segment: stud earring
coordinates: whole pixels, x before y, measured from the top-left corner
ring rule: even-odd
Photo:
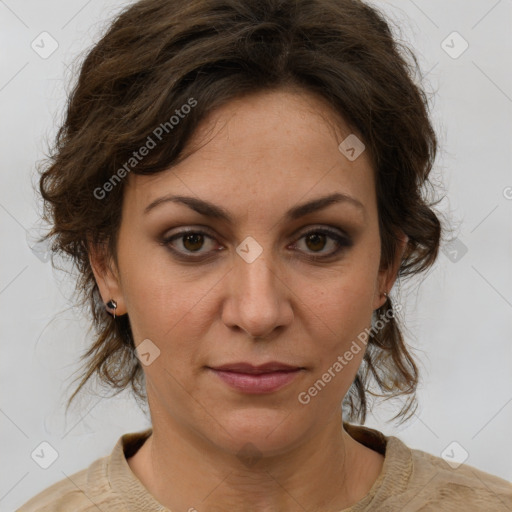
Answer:
[[[117,304],[115,300],[113,299],[112,299],[106,303],[106,307],[109,309],[113,310],[113,311],[112,315],[115,320],[116,316],[116,312]]]

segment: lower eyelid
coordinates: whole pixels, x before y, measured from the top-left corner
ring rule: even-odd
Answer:
[[[353,244],[352,240],[348,236],[325,229],[318,228],[301,234],[293,244],[297,244],[298,241],[311,234],[323,234],[335,241],[337,245],[336,249],[330,253],[316,255],[315,253],[311,253],[307,256],[318,259],[324,258],[327,259],[336,255],[340,252],[351,247]],[[190,260],[196,259],[198,260],[203,257],[207,257],[208,253],[198,253],[198,256],[194,256],[194,252],[185,253],[179,250],[170,247],[172,242],[181,238],[189,234],[198,234],[210,239],[216,241],[216,238],[207,232],[197,230],[197,231],[190,230],[188,231],[179,232],[163,238],[160,244],[166,246],[174,253]],[[219,252],[224,249],[218,249],[210,252]]]
[[[215,237],[205,232],[201,231],[193,231],[189,231],[179,232],[169,236],[164,237],[161,241],[161,245],[170,246],[173,241],[179,240],[190,234],[201,235],[211,240],[216,241]],[[195,253],[188,253],[192,255]],[[175,251],[179,253],[181,251]]]
[[[324,234],[329,238],[335,242],[336,248],[330,252],[324,253],[314,253],[316,252],[307,253],[306,257],[319,260],[331,258],[337,256],[341,252],[350,248],[353,244],[350,238],[339,234],[321,231],[312,231],[314,232],[309,232],[302,235],[298,239],[298,241],[312,233],[320,233]]]

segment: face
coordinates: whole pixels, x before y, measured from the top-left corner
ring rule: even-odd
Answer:
[[[331,418],[340,414],[340,403],[353,381],[364,354],[364,347],[340,368],[334,365],[371,322],[372,312],[385,302],[382,292],[391,290],[396,268],[380,271],[380,242],[374,175],[367,152],[351,162],[337,147],[352,132],[321,100],[305,93],[276,91],[262,93],[230,102],[207,118],[196,132],[190,146],[197,150],[173,168],[153,176],[130,175],[125,192],[118,243],[118,262],[112,273],[102,273],[93,255],[96,277],[105,303],[112,297],[118,302],[117,315],[128,313],[136,345],[146,340],[152,362],[144,368],[154,429],[159,424],[197,436],[221,449],[234,453],[249,440],[261,449],[275,454],[320,432]],[[247,363],[256,366],[275,361],[299,370],[256,377],[213,370],[232,363]],[[307,392],[331,368],[330,379],[314,393]]]

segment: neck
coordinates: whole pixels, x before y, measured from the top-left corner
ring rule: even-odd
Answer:
[[[287,511],[334,511],[352,506],[367,494],[381,471],[384,457],[352,439],[344,429],[340,415],[327,424],[322,431],[284,453],[271,455],[252,453],[250,446],[237,454],[227,453],[187,430],[183,431],[175,425],[171,428],[167,425],[154,425],[152,434],[141,448],[128,462],[133,472],[159,502],[171,510],[198,510],[202,512],[215,512],[233,509],[264,512]]]

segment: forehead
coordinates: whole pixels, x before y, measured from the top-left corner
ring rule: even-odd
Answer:
[[[354,135],[343,119],[318,97],[307,93],[284,91],[273,91],[251,95],[231,101],[213,112],[199,125],[188,144],[189,156],[168,170],[151,176],[130,175],[126,192],[130,206],[142,210],[150,203],[166,193],[186,194],[228,205],[245,212],[250,204],[261,211],[263,205],[289,205],[323,194],[338,192],[357,197],[362,203],[372,203],[375,198],[373,169],[368,153],[364,150],[357,159],[351,162],[338,146],[346,138]]]

